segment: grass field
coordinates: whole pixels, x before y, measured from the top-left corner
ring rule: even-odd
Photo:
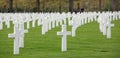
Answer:
[[[68,51],[66,52],[61,52],[61,36],[58,36],[56,35],[57,31],[61,31],[61,27],[57,27],[47,32],[46,35],[41,35],[41,26],[38,26],[34,28],[30,28],[28,33],[25,34],[25,47],[20,49],[20,54],[18,55],[13,55],[13,39],[8,38],[8,34],[11,33],[13,33],[13,27],[7,29],[5,25],[3,30],[0,30],[0,58],[120,58],[120,20],[116,20],[118,21],[113,21],[114,24],[115,22],[115,27],[112,28],[112,37],[111,39],[107,39],[106,36],[103,36],[99,29],[98,23],[96,22],[89,23],[82,26],[77,29],[77,35],[74,37],[68,36],[67,39],[67,43]],[[68,27],[68,30],[71,30],[71,27]]]

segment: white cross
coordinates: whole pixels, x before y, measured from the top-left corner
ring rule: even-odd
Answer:
[[[3,25],[1,17],[0,19],[0,30],[4,29],[3,28]]]
[[[20,30],[19,35],[20,33],[19,38],[19,47],[23,48],[24,46],[24,33],[28,33],[28,30],[24,30],[24,22],[21,22],[19,25],[19,32]]]
[[[24,22],[22,20],[20,23],[20,19],[18,23],[18,21],[15,21],[14,26],[14,33],[12,34],[8,34],[8,37],[11,38],[15,38],[14,41],[14,54],[19,54],[19,50],[20,46],[22,49],[24,46],[24,33],[27,33],[28,31],[29,30],[24,30]]]
[[[56,20],[52,19],[52,28],[55,28],[55,21]]]
[[[48,20],[48,28],[50,31],[52,27],[51,26],[52,23],[50,17]]]
[[[71,35],[71,32],[66,30],[66,25],[62,25],[62,31],[61,32],[57,32],[57,35],[62,35],[62,48],[61,46],[62,51],[67,51],[67,39],[66,41],[67,35]]]
[[[111,38],[111,27],[114,27],[114,24],[110,24],[110,23],[109,21],[107,28],[107,37],[108,39]]]
[[[7,28],[10,28],[10,22],[11,21],[7,20],[5,22],[7,26]]]
[[[58,27],[59,23],[59,19],[57,17],[56,22],[56,27]]]
[[[26,18],[27,25],[27,29],[31,28],[30,27],[30,19],[31,21],[30,15],[31,14],[27,13]]]
[[[53,14],[52,18],[51,16],[52,22],[52,28],[55,28],[55,19],[57,19],[53,17],[57,15]]]
[[[39,16],[40,18],[38,20],[38,25],[39,27],[42,23],[41,16]]]
[[[45,34],[48,30],[48,21],[46,17],[44,18],[46,19],[42,19],[42,35],[46,35]]]
[[[6,14],[5,18],[4,16],[5,23],[8,29],[9,27],[10,29],[10,14]]]
[[[76,35],[76,29],[83,24],[80,23],[82,22],[81,19],[77,19],[76,16],[77,18],[76,14],[75,17],[74,15],[72,19],[69,23],[70,26],[71,24],[72,28],[72,37],[75,37]]]
[[[73,16],[72,20],[69,21],[69,25],[73,26],[72,27],[72,36],[73,38],[76,34],[75,35],[76,27],[76,22]]]
[[[103,36],[104,35],[108,34],[106,33],[107,29],[105,28],[107,28],[106,24],[107,26],[106,22],[107,23],[106,19],[103,19],[103,24],[102,22],[103,26],[102,28],[103,32]]]
[[[32,27],[35,27],[35,24],[36,20],[34,18],[32,22]]]
[[[14,54],[19,54],[19,31],[17,21],[15,25],[14,23],[14,33],[12,34],[8,34],[9,39],[10,38],[14,38]]]

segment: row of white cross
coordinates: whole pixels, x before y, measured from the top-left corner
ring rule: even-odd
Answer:
[[[14,54],[19,54],[19,48],[23,48],[24,46],[24,33],[26,33],[29,31],[24,29],[24,23],[27,23],[27,29],[31,28],[30,27],[30,22],[32,22],[32,27],[33,27],[37,26],[35,25],[36,21],[38,26],[42,26],[42,34],[45,35],[45,33],[52,29],[52,28],[59,27],[57,26],[62,25],[62,31],[58,32],[57,31],[57,35],[62,35],[62,48],[61,46],[62,51],[67,51],[67,45],[66,41],[67,42],[66,38],[68,38],[65,36],[70,35],[72,35],[74,37],[76,34],[76,29],[82,25],[87,24],[85,23],[89,23],[93,21],[97,21],[99,23],[99,27],[100,31],[104,34],[102,35],[107,35],[107,38],[111,38],[111,27],[115,26],[113,25],[115,24],[111,24],[112,19],[113,20],[117,20],[120,19],[120,11],[115,11],[117,12],[101,12],[103,13],[97,12],[91,12],[75,13],[77,14],[73,13],[72,14],[70,13],[64,13],[64,12],[60,14],[61,13],[0,13],[0,30],[4,29],[3,28],[3,23],[4,21],[7,26],[7,28],[10,28],[11,24],[10,26],[10,21],[12,21],[14,25],[14,33],[12,34],[8,34],[9,39],[10,38],[14,38]],[[66,21],[68,18],[68,25],[72,26],[72,31],[67,31],[66,24],[67,22]]]

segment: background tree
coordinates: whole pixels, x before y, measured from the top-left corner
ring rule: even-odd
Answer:
[[[13,10],[13,0],[9,0],[9,12],[12,12]]]
[[[61,12],[61,0],[59,0],[59,12]]]
[[[14,7],[16,13],[18,11],[18,7],[17,3],[18,5],[17,0],[15,0],[14,4],[15,2],[15,9]]]
[[[36,8],[37,12],[39,12],[40,4],[40,0],[36,0]]]
[[[102,11],[101,6],[101,0],[99,0],[99,11],[101,12]]]
[[[72,12],[73,12],[73,0],[69,0],[69,11]]]
[[[115,1],[113,0],[111,0],[112,7],[112,11],[116,10],[115,9]]]
[[[120,2],[119,0],[111,0],[112,7],[112,11],[118,10],[120,7],[119,8]]]
[[[43,13],[45,10],[45,0],[43,0]]]

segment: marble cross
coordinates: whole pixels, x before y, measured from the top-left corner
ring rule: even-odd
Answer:
[[[35,26],[36,19],[33,19],[32,22],[32,27],[36,27]]]
[[[8,34],[9,39],[10,38],[14,38],[14,54],[19,54],[19,33],[18,22],[16,21],[14,25],[14,33],[12,34]]]
[[[76,31],[78,27],[82,25],[81,22],[83,21],[80,19],[75,17],[79,17],[75,15],[74,17],[73,15],[71,22],[70,20],[69,25],[73,26],[72,27],[72,37],[75,37],[76,35]]]
[[[106,27],[107,29],[107,25],[106,22],[107,24],[107,19],[103,18],[105,19],[102,19],[103,21],[102,25],[103,23],[102,32],[103,30],[103,35],[106,35],[107,34],[106,30],[107,31]]]
[[[24,22],[20,22],[19,25],[19,47],[22,48],[24,47],[24,33],[28,33],[28,30],[25,30],[24,27]]]
[[[52,28],[55,28],[55,19],[56,18],[52,17]]]
[[[28,30],[30,27],[30,20],[31,20],[29,12],[28,14],[27,12],[26,16],[27,28]]]
[[[46,35],[44,34],[47,32],[48,28],[48,22],[46,16],[45,19],[42,19],[42,35]]]
[[[67,39],[66,41],[67,35],[71,35],[71,32],[66,30],[66,25],[62,25],[62,31],[61,32],[57,32],[57,35],[62,35],[62,48],[61,46],[62,51],[67,51]]]
[[[10,28],[10,14],[5,14],[4,17],[5,25],[8,27],[6,28]]]
[[[110,39],[111,37],[111,27],[114,27],[114,24],[112,24],[109,22],[108,21],[107,28],[107,38]]]
[[[1,17],[0,19],[0,30],[4,29],[3,28],[3,25]]]

